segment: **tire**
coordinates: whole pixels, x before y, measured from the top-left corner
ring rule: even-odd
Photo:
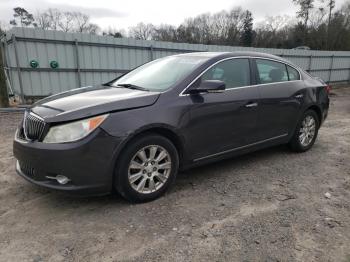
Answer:
[[[114,186],[119,194],[130,202],[139,203],[151,201],[163,195],[174,183],[178,172],[179,162],[178,151],[171,141],[164,137],[156,134],[147,134],[132,140],[121,153],[120,158],[117,160],[115,172]]]
[[[304,152],[310,149],[313,145],[314,144],[318,134],[319,124],[319,119],[317,113],[313,110],[307,110],[303,115],[299,121],[296,128],[292,138],[291,139],[289,143],[289,145],[292,151],[299,152]],[[312,139],[310,135],[306,136],[302,136],[302,131],[304,135],[305,133],[303,130],[303,128],[307,128],[305,129],[304,130],[309,130],[312,134],[313,132]],[[310,119],[313,119],[314,123],[314,131],[310,131],[312,130],[311,126],[307,127],[310,125],[307,124]],[[302,139],[305,138],[305,140]],[[308,133],[307,131],[305,132]]]

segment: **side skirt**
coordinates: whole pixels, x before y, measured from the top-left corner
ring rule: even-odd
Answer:
[[[230,158],[241,155],[260,150],[266,148],[282,144],[288,143],[288,139],[289,135],[288,134],[284,134],[275,137],[260,141],[254,143],[224,151],[213,154],[192,160],[192,162],[184,165],[180,170],[186,170],[195,167],[211,163]]]

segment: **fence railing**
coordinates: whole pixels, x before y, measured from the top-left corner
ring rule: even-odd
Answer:
[[[12,28],[1,41],[4,52],[3,56],[9,85],[9,92],[17,94],[24,98],[33,96],[40,97],[83,86],[92,85],[108,81],[126,72],[139,65],[157,58],[180,53],[210,51],[242,51],[246,50],[270,53],[283,57],[298,65],[313,75],[317,76],[330,83],[339,82],[350,82],[350,52],[336,51],[325,51],[282,49],[250,48],[225,46],[178,43],[139,40],[124,38],[115,38],[107,36],[101,36],[65,33],[57,31],[47,31],[36,29]]]

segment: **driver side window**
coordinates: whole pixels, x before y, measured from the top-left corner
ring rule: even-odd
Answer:
[[[249,60],[245,58],[238,58],[236,59],[230,59],[219,63],[214,66],[204,73],[201,77],[201,81],[210,80],[219,80],[225,82],[226,86],[226,89],[245,86],[250,86],[250,71]]]

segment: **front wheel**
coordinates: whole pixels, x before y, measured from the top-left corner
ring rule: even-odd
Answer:
[[[303,115],[297,126],[294,134],[290,142],[289,143],[290,147],[293,151],[300,152],[304,152],[310,149],[313,145],[314,144],[318,134],[319,124],[318,116],[316,112],[312,110],[307,110]]]
[[[123,197],[132,202],[145,202],[153,200],[159,197],[166,192],[168,188],[172,185],[175,180],[178,170],[179,162],[177,150],[173,144],[165,137],[155,134],[150,134],[135,139],[126,147],[117,163],[116,172],[115,187],[117,190]]]

